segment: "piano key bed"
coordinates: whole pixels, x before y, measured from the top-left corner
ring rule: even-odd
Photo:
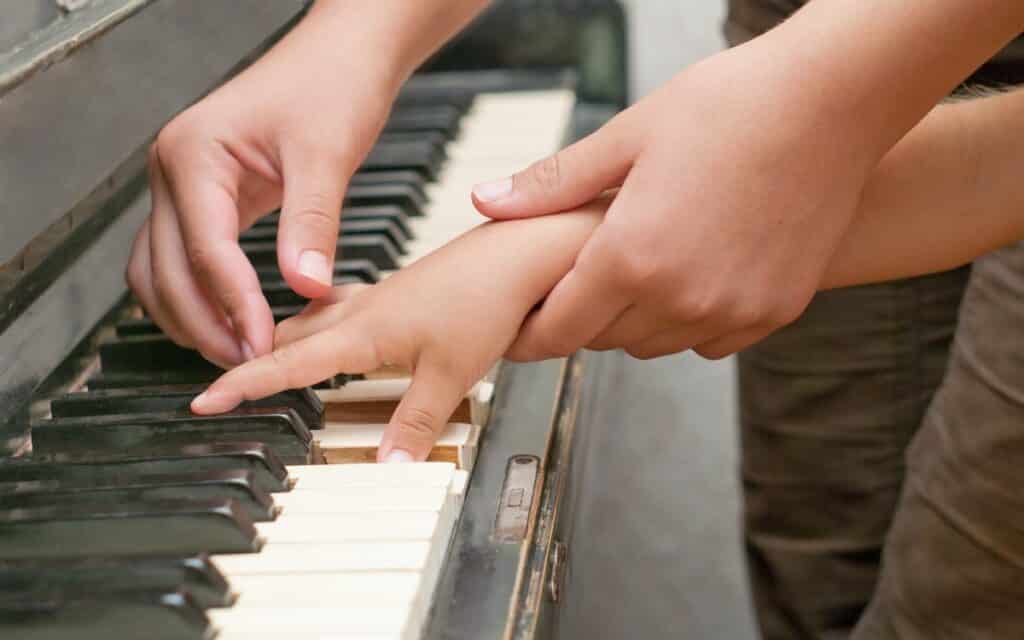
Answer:
[[[477,516],[462,518],[477,456],[488,437],[507,373],[496,369],[470,390],[426,463],[394,465],[373,464],[383,428],[409,383],[405,371],[384,371],[354,379],[344,377],[246,404],[227,415],[200,417],[189,413],[188,402],[220,372],[193,352],[177,347],[138,309],[122,318],[98,348],[98,368],[81,387],[50,401],[48,416],[33,422],[31,455],[0,461],[0,636],[15,638],[148,638],[181,640],[255,638],[409,639],[427,636],[436,598],[451,598],[460,581],[447,561],[460,526],[477,536],[464,544],[478,545],[506,499],[504,459],[489,466],[490,489]],[[418,90],[415,81],[401,96],[379,142],[353,180],[345,204],[335,282],[377,282],[481,222],[468,197],[473,183],[509,174],[556,150],[564,141],[574,103],[572,92],[560,88],[528,91]],[[300,312],[304,301],[288,289],[276,266],[274,215],[242,234],[241,244],[255,266],[278,321]],[[552,386],[534,410],[545,434],[556,424],[564,372],[560,363],[535,378]],[[506,462],[533,469],[527,497],[540,485],[549,439],[546,434],[533,449],[522,447]],[[521,521],[538,512],[521,491],[507,500]],[[515,545],[505,554],[519,562],[522,551]],[[510,541],[527,540],[526,527]],[[509,605],[511,591],[497,599]]]

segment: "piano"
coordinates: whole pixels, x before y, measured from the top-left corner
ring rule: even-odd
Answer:
[[[502,363],[471,389],[426,463],[381,466],[372,462],[382,429],[409,381],[396,370],[336,379],[246,404],[226,416],[198,417],[187,412],[188,401],[219,373],[216,367],[168,340],[127,294],[122,276],[130,240],[149,210],[144,165],[146,148],[165,121],[251,62],[303,16],[303,0],[239,4],[225,0],[33,0],[0,9],[0,444],[0,637],[23,639],[139,638],[177,640],[264,638],[414,639],[548,638],[555,628],[568,560],[577,407],[586,393],[583,356],[528,365]],[[500,2],[407,82],[379,141],[352,182],[344,207],[336,282],[377,282],[480,222],[466,195],[475,182],[518,169],[600,125],[624,105],[624,19],[616,2]],[[273,257],[277,218],[270,214],[240,237],[279,320],[295,315],[305,303],[284,284]]]

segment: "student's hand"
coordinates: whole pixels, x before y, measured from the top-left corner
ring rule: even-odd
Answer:
[[[546,214],[570,208],[610,187],[621,185],[606,218],[584,247],[574,266],[529,319],[509,354],[512,359],[531,360],[565,355],[583,347],[598,349],[624,348],[635,357],[646,358],[692,349],[707,357],[722,357],[745,347],[799,316],[815,291],[832,254],[849,223],[872,162],[847,132],[831,127],[811,105],[789,100],[791,84],[800,82],[799,70],[773,77],[757,71],[748,52],[736,48],[683,71],[660,90],[626,110],[594,134],[507,180],[478,186],[473,192],[477,208],[492,218],[507,219]]]
[[[331,299],[312,303],[303,314],[278,325],[273,352],[242,365],[223,375],[192,403],[194,412],[206,414],[230,410],[246,399],[262,398],[285,389],[309,386],[338,373],[362,374],[389,365],[400,365],[413,371],[412,382],[386,429],[378,454],[380,461],[424,460],[461,399],[504,353],[516,335],[526,314],[568,269],[587,236],[597,224],[607,203],[599,201],[577,212],[543,218],[484,225],[376,285],[339,288]]]

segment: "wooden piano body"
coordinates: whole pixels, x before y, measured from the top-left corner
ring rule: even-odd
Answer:
[[[29,2],[17,9],[3,8],[10,18],[0,30],[0,355],[0,456],[21,460],[32,458],[29,425],[49,416],[51,400],[81,387],[97,373],[101,343],[110,344],[116,325],[139,327],[122,278],[131,237],[149,210],[144,168],[145,150],[162,123],[253,60],[302,16],[304,0],[246,4],[217,0],[93,0],[89,2]],[[525,365],[505,363],[493,381],[493,398],[483,422],[471,461],[450,458],[472,473],[419,638],[546,638],[555,627],[567,566],[571,519],[574,440],[577,408],[585,394],[585,357]],[[552,6],[522,21],[528,25],[547,24],[551,42],[573,32],[573,51],[555,56],[555,64],[533,65],[520,50],[505,55],[498,44],[488,50],[492,60],[529,64],[529,68],[461,71],[457,63],[468,47],[494,44],[487,25],[524,9],[499,5],[478,27],[437,57],[434,71],[413,77],[410,90],[490,95],[513,91],[575,90],[576,100],[565,140],[580,136],[610,117],[623,102],[622,13],[613,3],[584,2],[585,10]],[[3,576],[12,568],[0,561],[0,630],[24,611]],[[31,637],[48,637],[45,623]]]

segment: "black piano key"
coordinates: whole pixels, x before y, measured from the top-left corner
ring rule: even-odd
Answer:
[[[445,147],[448,142],[448,136],[439,131],[409,131],[394,130],[390,131],[384,131],[378,138],[377,143],[398,143],[420,141],[430,142],[440,149],[441,153],[446,155]]]
[[[360,185],[400,184],[415,189],[419,195],[426,198],[426,181],[423,175],[416,171],[408,170],[382,170],[369,172],[357,172],[351,177],[349,185]]]
[[[116,336],[121,337],[163,335],[162,329],[149,317],[127,318],[118,322],[116,326]],[[270,308],[276,324],[303,311],[304,305],[299,306],[275,307]]]
[[[114,593],[69,593],[47,588],[0,598],[0,637],[22,640],[106,640],[136,638],[151,640],[211,640],[215,633],[204,613],[187,591],[142,590]]]
[[[407,237],[413,238],[414,234],[409,221],[409,216],[400,206],[384,204],[386,205],[370,205],[346,208],[342,211],[341,218],[342,226],[351,221],[366,220],[387,220],[392,221],[401,228]],[[279,212],[274,212],[260,219],[250,231],[260,229],[265,234],[271,233],[268,229],[274,229],[273,236],[275,238],[280,216]],[[251,237],[248,231],[242,234],[241,238]],[[336,264],[336,269],[340,266]]]
[[[142,452],[167,446],[207,442],[264,442],[285,464],[304,464],[309,462],[311,434],[304,422],[293,410],[285,408],[246,408],[226,414],[199,416],[184,411],[179,412],[58,418],[33,423],[31,434],[33,451],[44,455],[109,450],[130,450]]]
[[[395,270],[398,266],[399,248],[386,236],[382,234],[368,235],[342,236],[337,243],[337,255],[347,259],[363,259],[371,261],[379,270]],[[264,266],[277,264],[277,250],[276,243],[272,241],[259,241],[257,242],[241,242],[240,246],[254,266]]]
[[[146,372],[152,372],[172,378],[176,375],[185,381],[203,382],[214,379],[223,373],[222,369],[206,360],[196,351],[178,345],[165,336],[142,335],[109,340],[101,344],[99,350],[102,371],[104,375],[134,374]]]
[[[399,227],[407,239],[414,239],[415,235],[408,216],[400,208],[390,205],[356,207],[343,212],[343,220],[351,222],[369,220],[386,220]]]
[[[360,168],[361,172],[405,170],[417,172],[427,180],[434,181],[444,161],[443,155],[434,145],[411,142],[404,143],[393,143],[374,147],[364,160]]]
[[[356,208],[368,206],[393,205],[399,207],[406,215],[415,217],[423,215],[423,208],[427,201],[426,195],[407,185],[385,184],[383,185],[360,186],[356,185],[350,186],[346,194],[346,208]],[[350,217],[342,215],[342,224]]]
[[[449,105],[432,105],[430,106],[416,106],[397,109],[392,112],[383,129],[384,133],[399,132],[437,131],[442,133],[449,139],[455,137],[458,131],[462,115],[462,111]]]
[[[269,304],[273,306],[295,306],[307,304],[311,301],[294,292],[285,280],[270,280],[268,275],[268,279],[261,284],[262,291]],[[353,284],[366,284],[362,280],[349,276],[334,276],[333,285],[338,286]]]
[[[388,220],[378,219],[349,219],[342,220],[340,227],[340,236],[345,237],[376,234],[387,237],[393,245],[401,249],[410,239],[402,228]],[[273,226],[262,225],[250,229],[241,234],[239,238],[241,243],[248,243],[272,241],[276,241],[278,228]]]
[[[255,477],[245,471],[229,470],[209,472],[192,472],[177,474],[151,474],[134,478],[130,481],[103,479],[81,479],[75,482],[50,480],[44,481],[0,483],[0,510],[23,509],[80,504],[111,504],[140,503],[156,501],[197,499],[204,500],[236,500],[253,522],[266,522],[275,519],[278,512],[269,493],[256,486]]]
[[[68,393],[51,401],[51,416],[56,418],[111,414],[129,414],[187,410],[193,398],[206,389],[201,386],[180,385],[97,390]],[[246,401],[241,407],[287,407],[296,411],[310,429],[320,429],[323,425],[323,405],[316,393],[308,388],[286,391],[258,400]]]
[[[76,454],[62,454],[45,455],[38,452],[27,458],[0,459],[0,482],[66,482],[99,481],[128,483],[153,474],[197,473],[242,470],[251,474],[257,487],[264,491],[273,492],[290,491],[291,485],[287,470],[278,456],[265,444],[258,442],[221,442],[180,446],[151,447],[145,453],[118,451],[87,451]]]
[[[445,86],[429,76],[432,74],[417,74],[411,83],[406,84],[401,90],[394,103],[395,110],[419,107],[430,107],[440,105],[446,105],[463,113],[469,110],[475,99],[477,91],[462,87]]]
[[[87,504],[0,511],[0,559],[86,557],[90,556],[189,555],[205,552],[214,553],[243,553],[258,551],[261,543],[254,526],[238,503],[229,500],[213,501],[191,500],[112,504]]]
[[[334,263],[334,279],[349,282],[361,282],[372,285],[380,280],[380,273],[376,266],[368,260],[351,260],[342,258]],[[284,281],[277,262],[270,264],[258,265],[255,269],[261,283],[280,281]],[[308,301],[302,298],[301,306],[305,306]]]
[[[161,590],[170,592],[179,589],[187,590],[201,609],[231,606],[236,599],[223,575],[206,554],[183,557],[108,557],[23,559],[0,561],[0,594],[53,589],[63,594],[65,598],[91,594],[113,594],[139,590]]]

